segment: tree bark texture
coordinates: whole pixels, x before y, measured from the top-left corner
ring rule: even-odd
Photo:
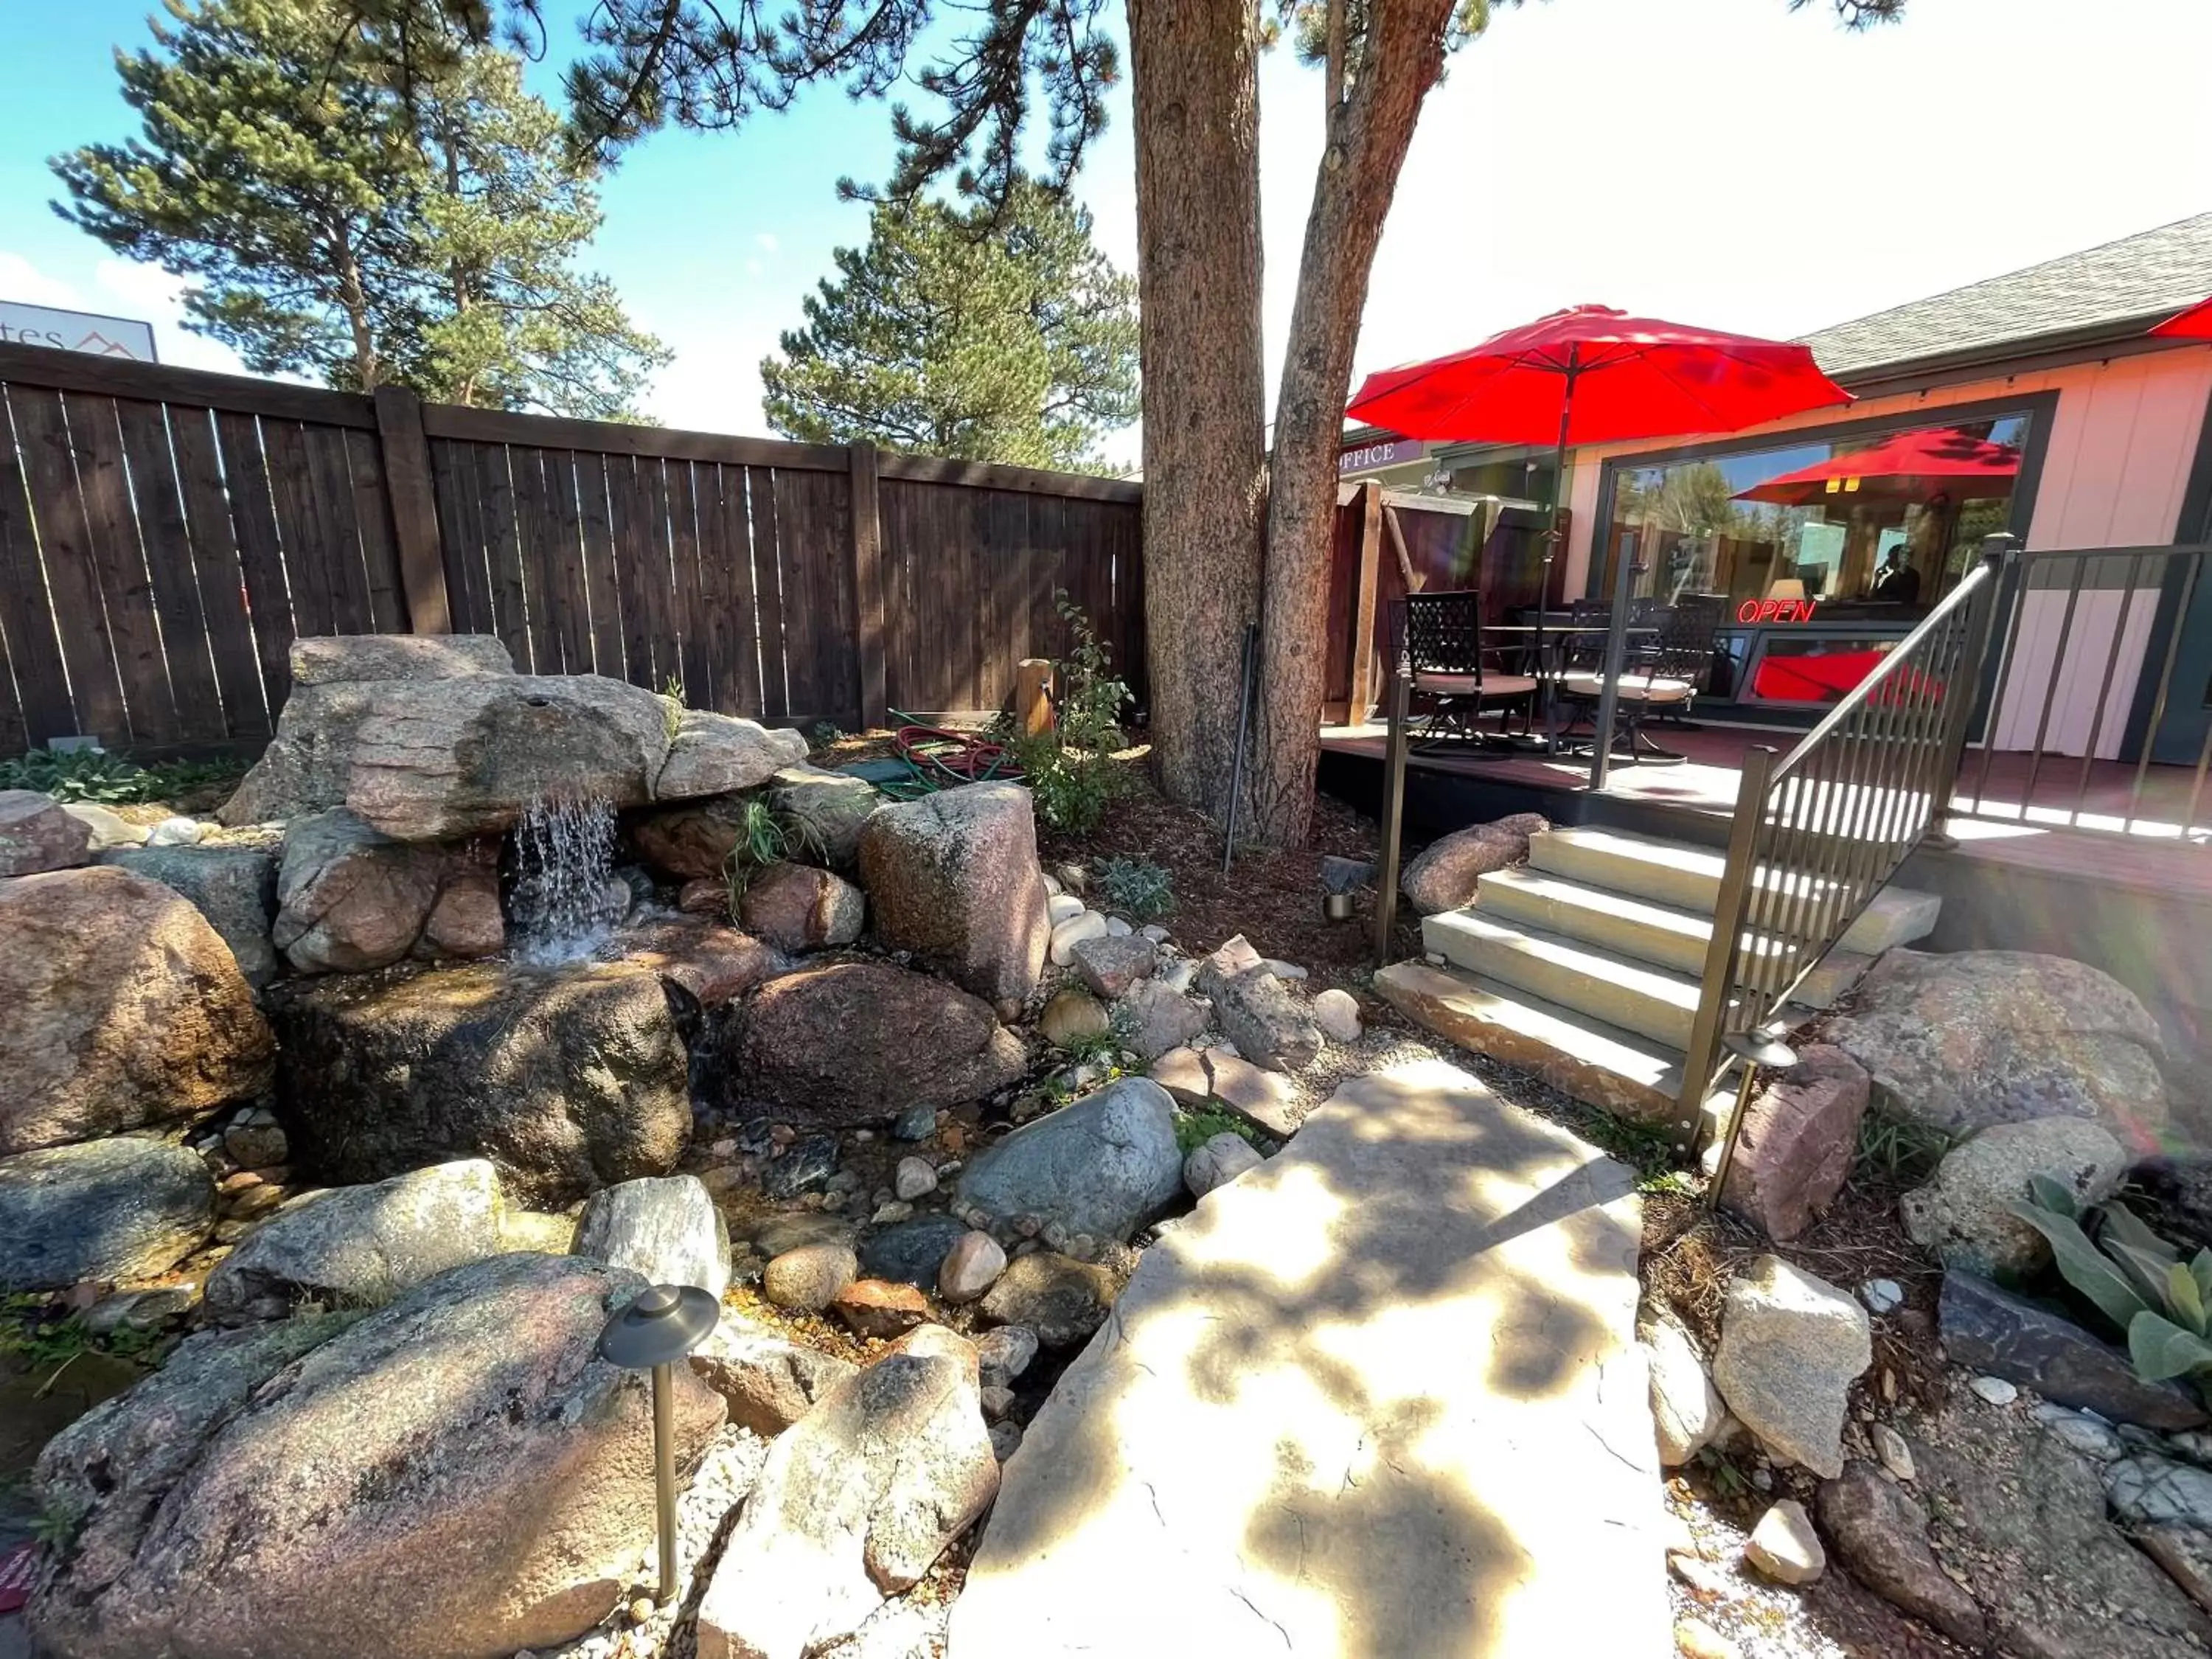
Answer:
[[[1139,250],[1146,621],[1154,762],[1162,788],[1172,799],[1225,813],[1236,743],[1243,633],[1258,611],[1266,489],[1261,320],[1256,17],[1251,0],[1128,0]]]
[[[1327,649],[1328,587],[1342,424],[1352,357],[1375,254],[1423,100],[1439,76],[1453,0],[1374,0],[1368,11],[1369,33],[1346,98],[1334,109],[1310,207],[1277,404],[1267,520],[1261,684],[1247,765],[1249,814],[1255,836],[1273,845],[1300,845],[1310,830]]]

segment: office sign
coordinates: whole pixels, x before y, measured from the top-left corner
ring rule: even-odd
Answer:
[[[1428,451],[1425,441],[1405,439],[1396,439],[1340,452],[1338,463],[1340,475],[1399,465],[1423,459]]]
[[[144,362],[158,362],[150,323],[71,310],[0,301],[0,342],[64,349]]]

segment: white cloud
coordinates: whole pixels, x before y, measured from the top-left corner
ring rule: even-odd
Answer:
[[[158,268],[110,256],[40,263],[18,252],[0,247],[0,299],[143,320],[154,325],[157,351],[163,362],[231,373],[244,373],[242,362],[225,345],[185,330],[182,302],[189,283]],[[62,274],[73,264],[82,274]]]
[[[773,232],[763,231],[756,234],[754,240],[756,246],[766,254],[772,257],[778,255],[781,251],[781,244],[778,237]]]

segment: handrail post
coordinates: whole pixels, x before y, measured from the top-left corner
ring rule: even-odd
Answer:
[[[1388,964],[1398,897],[1404,783],[1407,763],[1408,713],[1412,670],[1405,643],[1405,630],[1401,627],[1386,684],[1387,735],[1383,792],[1380,812],[1380,854],[1373,941],[1374,964],[1378,969]]]
[[[1693,1153],[1706,1092],[1717,1069],[1724,1018],[1735,981],[1743,923],[1747,911],[1776,750],[1762,744],[1745,751],[1735,811],[1690,1042],[1686,1056],[1674,1127],[1680,1152]]]
[[[1595,717],[1589,787],[1592,792],[1603,791],[1607,781],[1617,712],[1619,685],[1626,666],[1626,628],[1635,568],[1633,549],[1625,546],[1620,550],[1606,642],[1603,676]]]
[[[1932,812],[1924,839],[1930,845],[1943,849],[1957,844],[1948,828],[1953,813],[1953,799],[1973,715],[1981,697],[1983,671],[2002,596],[2005,594],[2020,556],[2020,538],[2008,532],[1993,532],[1982,538],[1980,556],[1988,576],[1972,599],[1966,626],[1969,644],[1954,678],[1959,684],[1947,689],[1947,695],[1962,690],[1964,696],[1954,696],[1947,716],[1942,750],[1931,792]],[[2003,687],[1991,687],[1989,719],[1994,720]]]

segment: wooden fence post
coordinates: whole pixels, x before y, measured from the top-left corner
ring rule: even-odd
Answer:
[[[392,385],[376,387],[373,401],[410,633],[417,635],[445,635],[452,631],[435,500],[420,400],[413,391]]]
[[[878,453],[873,446],[860,442],[849,447],[851,532],[856,602],[860,704],[863,726],[881,727],[889,724],[886,663],[887,646],[886,609],[878,511]]]
[[[1370,479],[1360,486],[1361,538],[1353,596],[1353,647],[1347,724],[1364,724],[1376,700],[1374,677],[1378,658],[1378,644],[1375,636],[1382,532],[1382,491],[1380,483]]]

